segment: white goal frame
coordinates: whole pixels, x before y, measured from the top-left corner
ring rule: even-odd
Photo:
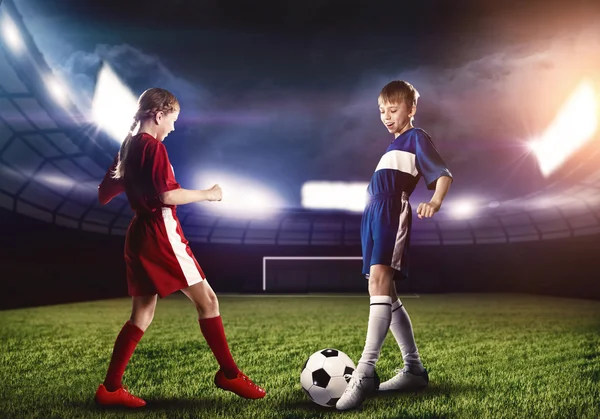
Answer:
[[[363,256],[263,256],[263,292],[267,291],[266,290],[266,264],[267,260],[363,260]]]

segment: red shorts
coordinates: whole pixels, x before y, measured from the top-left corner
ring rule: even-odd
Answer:
[[[158,295],[162,298],[174,292],[200,282],[206,279],[185,238],[174,209],[169,207],[164,207],[157,210],[156,214],[146,215],[137,214],[130,224],[127,232],[125,246],[125,256],[129,296],[135,296]]]

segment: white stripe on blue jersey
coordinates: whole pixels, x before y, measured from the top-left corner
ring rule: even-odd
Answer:
[[[385,153],[382,157],[375,171],[386,169],[391,169],[396,170],[416,176],[419,174],[416,168],[416,155],[407,151],[397,150],[392,150]]]
[[[441,176],[452,176],[446,165],[433,144],[428,134],[419,128],[411,128],[400,135],[392,142],[380,160],[369,184],[368,191],[369,195],[389,194],[401,196],[402,192],[406,192],[409,196],[414,190],[421,176],[423,176],[429,189],[434,189],[437,179]]]

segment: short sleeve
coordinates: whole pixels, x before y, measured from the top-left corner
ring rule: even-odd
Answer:
[[[426,133],[419,131],[416,142],[416,164],[418,172],[422,175],[426,183],[428,189],[433,190],[436,186],[436,182],[440,177],[445,176],[452,178],[452,175],[444,161],[435,147],[431,139]]]
[[[100,203],[104,205],[111,201],[115,197],[124,191],[122,179],[116,179],[112,177],[117,165],[118,161],[118,154],[114,159],[112,164],[106,173],[102,181],[98,187],[98,195]]]
[[[169,160],[166,148],[161,142],[156,141],[151,143],[149,153],[149,159],[148,163],[151,173],[151,179],[153,188],[157,196],[168,191],[179,189],[180,186],[175,179],[174,172]]]

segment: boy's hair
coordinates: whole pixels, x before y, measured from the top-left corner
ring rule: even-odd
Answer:
[[[387,103],[391,103],[398,104],[404,101],[409,109],[417,105],[417,102],[420,95],[413,85],[405,81],[399,80],[395,80],[384,86],[379,95],[378,100],[378,104]]]
[[[118,156],[118,161],[112,176],[113,178],[118,179],[124,177],[125,160],[127,159],[133,133],[139,122],[147,119],[154,118],[158,112],[163,112],[166,114],[173,112],[180,112],[180,107],[179,102],[175,96],[167,90],[158,88],[151,88],[142,93],[138,100],[137,110],[133,118],[133,122],[131,126],[128,134],[121,146]]]

